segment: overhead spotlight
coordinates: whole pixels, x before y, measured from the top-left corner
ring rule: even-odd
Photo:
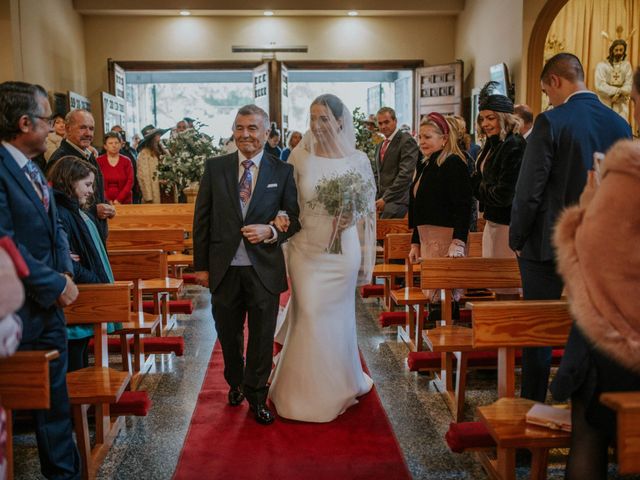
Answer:
[[[182,16],[190,16],[191,14],[191,12],[187,10],[182,10],[178,13]]]
[[[350,16],[355,17],[353,16],[358,16],[358,12],[353,10],[348,12],[348,16]]]
[[[268,10],[263,12],[264,16],[273,16],[275,12]]]

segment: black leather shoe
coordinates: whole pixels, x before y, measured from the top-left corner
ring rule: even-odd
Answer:
[[[255,405],[249,405],[254,414],[257,422],[264,425],[268,425],[274,422],[276,416],[269,410],[265,404],[259,404]]]
[[[245,397],[243,393],[240,389],[239,387],[233,387],[229,389],[228,397],[228,401],[229,405],[234,406],[238,406],[241,404]]]

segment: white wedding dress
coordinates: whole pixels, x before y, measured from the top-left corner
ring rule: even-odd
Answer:
[[[298,193],[302,229],[289,240],[287,247],[287,262],[291,285],[291,296],[285,319],[275,339],[283,345],[273,372],[269,395],[279,415],[284,418],[310,422],[329,422],[358,402],[357,397],[369,392],[374,382],[362,369],[357,342],[355,311],[355,291],[358,284],[368,283],[375,258],[375,184],[369,160],[362,152],[357,151],[344,158],[328,158],[317,156],[302,148],[295,148],[288,161],[293,164]],[[360,194],[366,195],[366,210],[356,223],[342,231],[342,254],[326,253],[334,228],[334,220],[322,206],[309,204],[316,196],[316,185],[324,179],[350,172],[357,171],[365,181],[368,188]]]

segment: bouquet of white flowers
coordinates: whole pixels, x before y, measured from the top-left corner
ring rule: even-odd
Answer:
[[[206,159],[222,154],[222,150],[214,145],[212,139],[207,135],[202,133],[196,128],[191,128],[182,132],[176,133],[165,143],[167,153],[163,155],[158,167],[157,176],[163,183],[167,191],[172,191],[175,187],[179,193],[191,184],[200,180],[204,171],[204,163]]]
[[[335,174],[330,177],[322,177],[315,187],[316,198],[306,203],[312,208],[322,206],[333,219],[333,228],[329,243],[325,251],[334,254],[342,254],[341,236],[343,231],[353,225],[361,218],[369,213],[373,207],[369,204],[372,197],[371,184],[365,180],[361,174],[355,170],[351,169],[340,175]]]

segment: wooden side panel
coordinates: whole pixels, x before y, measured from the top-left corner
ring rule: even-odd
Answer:
[[[123,250],[150,249],[159,249],[167,251],[182,251],[184,248],[184,229],[167,229],[145,228],[143,229],[115,229],[110,231],[107,243],[108,251]]]
[[[468,257],[482,257],[482,242],[483,232],[470,232],[468,236],[468,242],[467,240],[468,248],[468,254],[467,252]]]
[[[421,288],[426,289],[480,288],[520,288],[521,282],[519,267],[515,258],[506,259],[490,258],[435,258],[423,260],[421,270]]]
[[[572,322],[567,302],[560,300],[543,301],[533,300],[517,301],[481,302],[471,304],[473,323],[473,348],[484,349],[504,347],[544,346],[565,345]]]
[[[393,233],[405,233],[412,232],[408,225],[408,218],[403,218],[401,219],[378,219],[376,226],[376,234],[377,240],[384,240],[387,235]]]
[[[117,282],[113,284],[78,284],[79,295],[75,302],[64,309],[65,315],[68,325],[94,324],[108,322],[128,322],[130,314],[130,294],[133,287],[132,282]]]
[[[9,357],[0,359],[0,396],[2,400],[2,406],[8,409],[45,409],[50,407],[49,382],[49,361],[59,356],[57,351],[20,351]]]
[[[109,257],[115,280],[124,281],[134,281],[168,277],[167,254],[161,250],[123,250],[121,251],[109,251]]]
[[[600,399],[602,403],[617,411],[618,413],[617,430],[617,451],[620,474],[626,475],[627,474],[640,473],[640,392],[610,392],[601,395]]]
[[[385,251],[384,258],[384,262],[388,264],[388,260],[405,260],[410,252],[411,242],[412,233],[396,233],[394,234],[387,234],[385,238],[384,245]]]

